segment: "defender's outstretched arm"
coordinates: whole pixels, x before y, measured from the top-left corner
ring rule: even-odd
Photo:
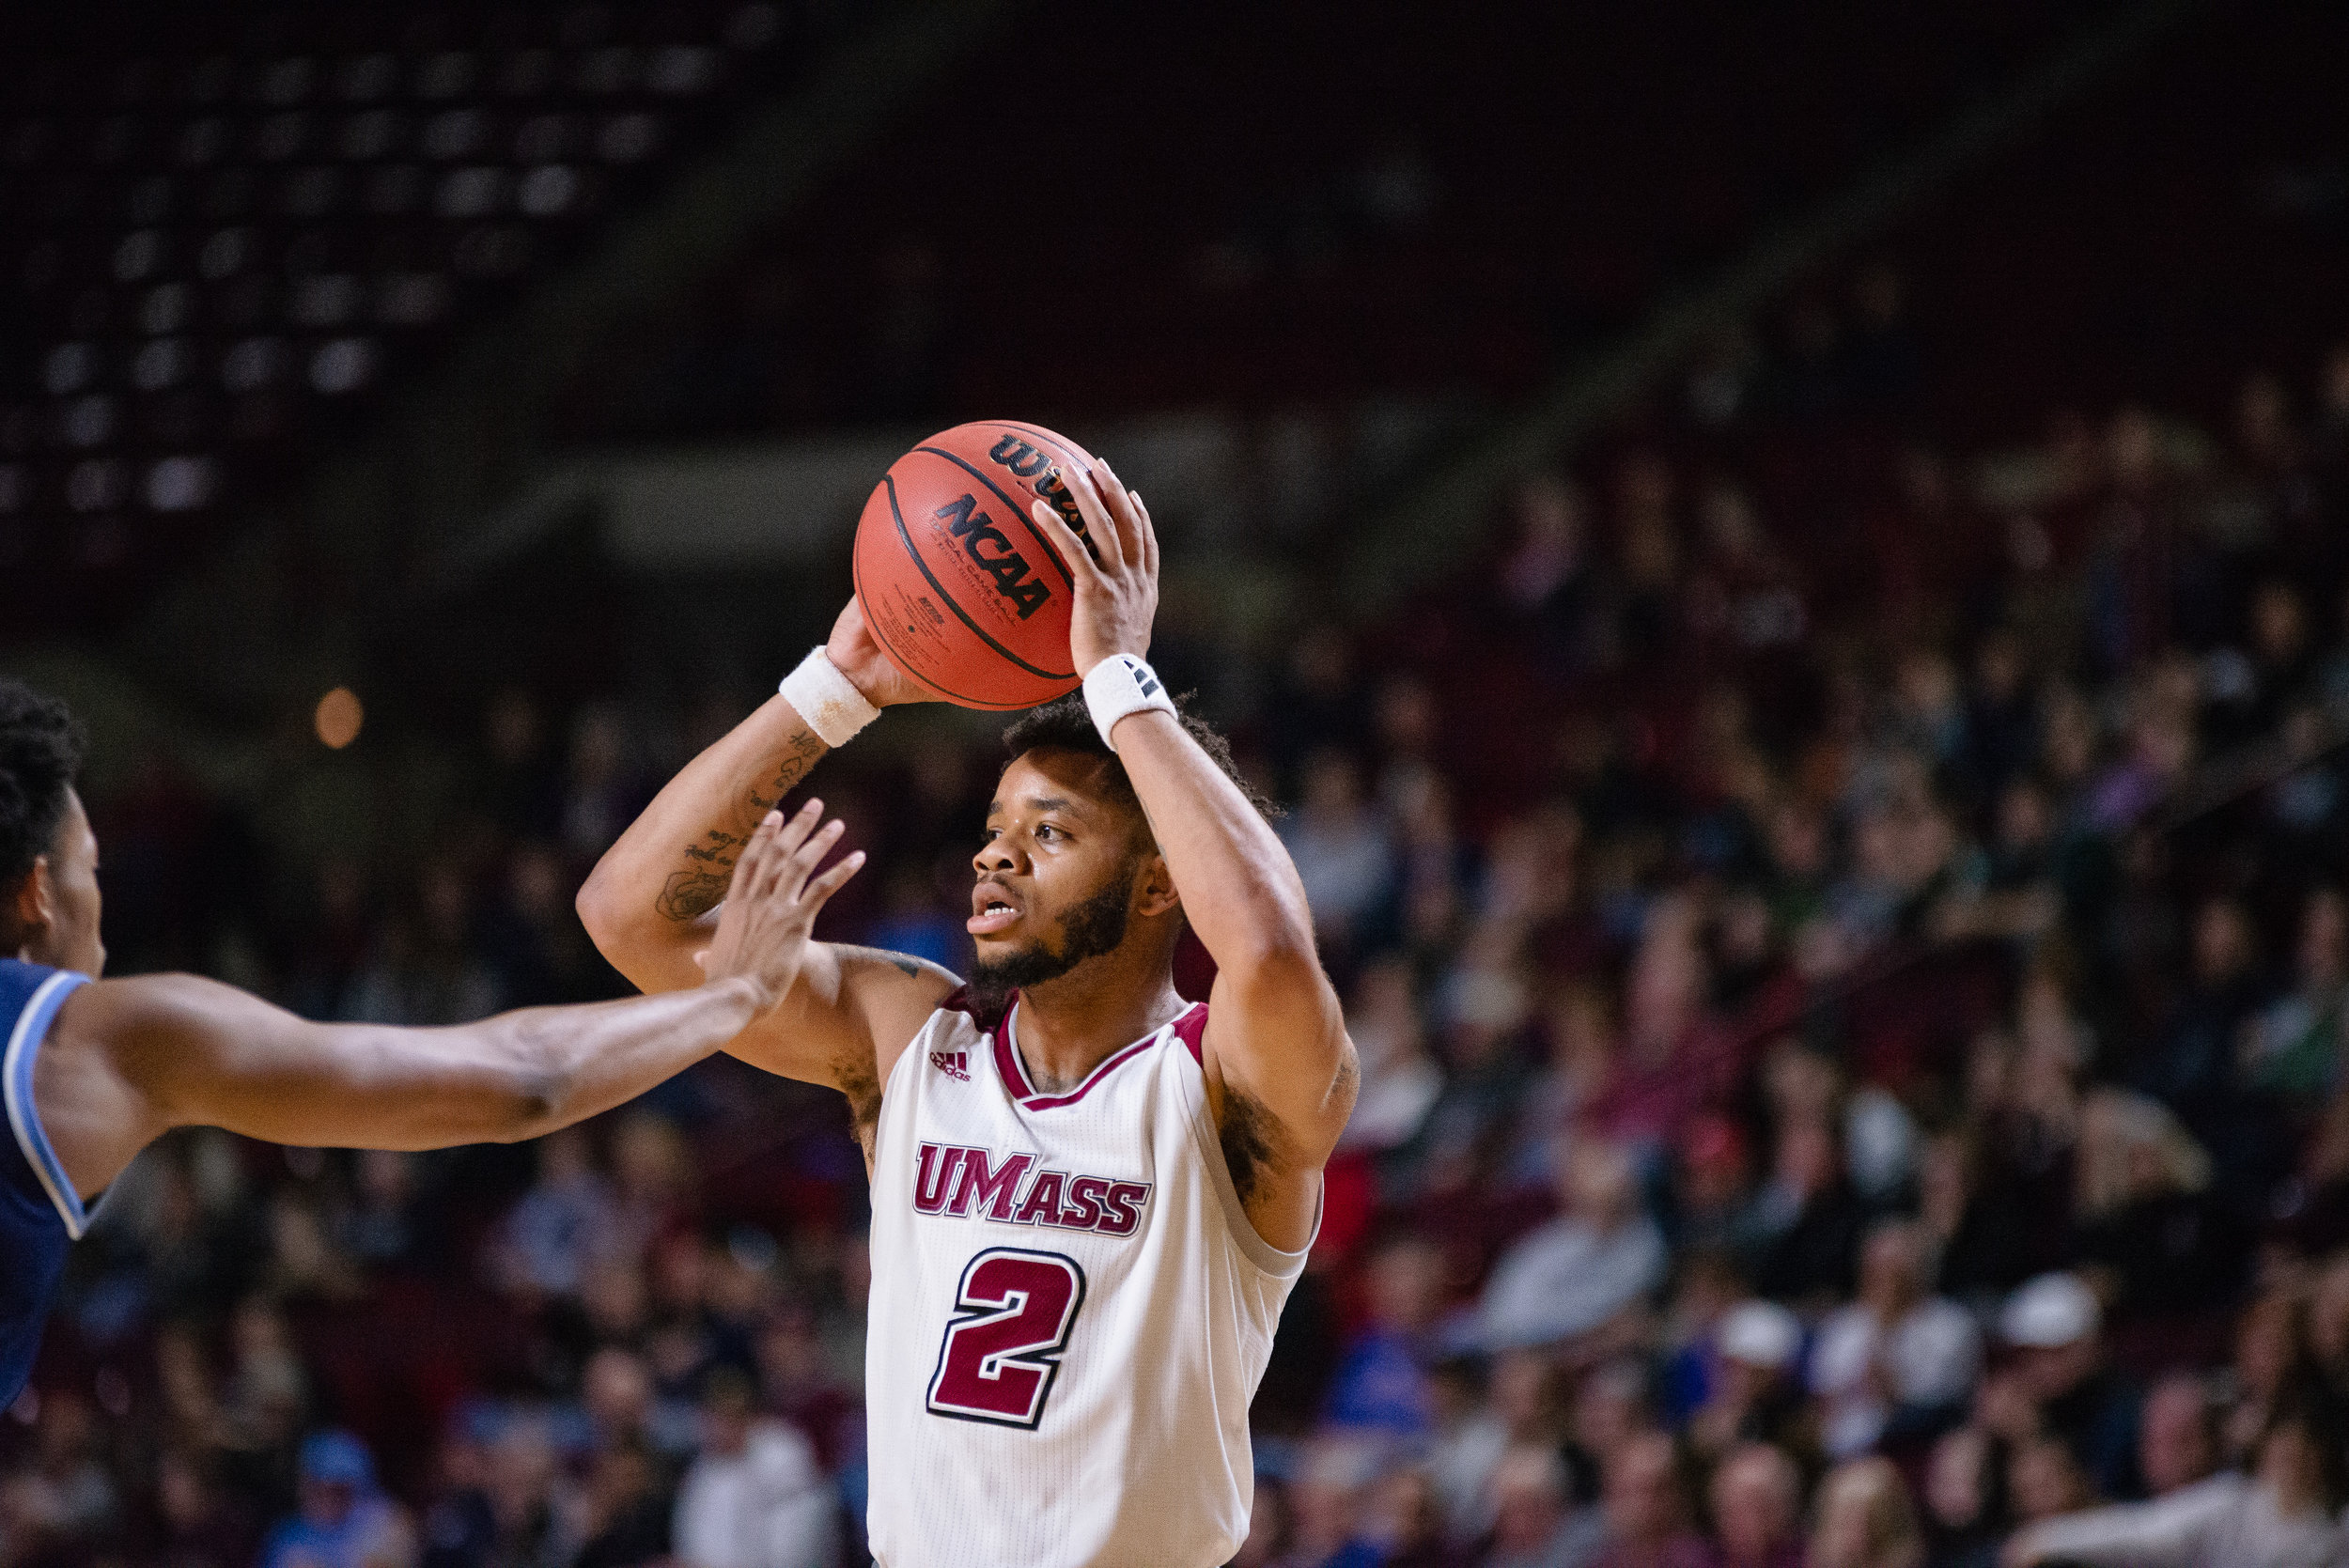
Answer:
[[[829,748],[789,700],[779,693],[686,766],[603,856],[577,896],[577,913],[601,954],[641,990],[657,993],[698,983],[692,955],[707,944],[735,857],[753,825],[808,773]],[[862,1109],[876,1099],[894,1055],[957,980],[926,961],[859,948],[812,942],[798,980],[777,1013],[727,1048],[766,1070],[841,1089]],[[860,605],[852,598],[835,622],[826,650],[835,667],[877,707],[927,698],[891,664],[866,630]],[[836,821],[818,834],[819,853],[838,841]]]
[[[1117,720],[1111,738],[1151,826],[1190,924],[1218,965],[1206,1039],[1220,1122],[1229,1142],[1237,1115],[1283,1192],[1245,1196],[1268,1240],[1283,1247],[1310,1234],[1318,1173],[1343,1130],[1356,1094],[1358,1068],[1338,1000],[1318,960],[1306,897],[1293,862],[1269,825],[1169,711],[1146,708]],[[1078,669],[1087,670],[1116,654],[1145,652],[1157,599],[1158,545],[1146,511],[1105,464],[1066,476],[1099,553],[1097,560],[1047,505],[1034,510],[1077,577],[1071,648]]]
[[[267,1141],[307,1146],[418,1149],[532,1138],[618,1105],[714,1052],[779,1003],[799,977],[816,911],[857,869],[862,857],[848,857],[817,875],[827,840],[807,817],[789,822],[771,813],[749,833],[723,917],[708,934],[695,970],[707,982],[677,994],[587,1005],[521,1010],[463,1026],[436,1029],[315,1024],[220,983],[181,974],[92,983],[67,1000],[37,1066],[36,1099],[68,1173],[86,1192],[107,1185],[141,1146],[172,1126],[208,1124]]]

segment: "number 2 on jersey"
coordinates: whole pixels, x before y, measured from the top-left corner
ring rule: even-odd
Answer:
[[[1032,1430],[1037,1427],[1085,1293],[1085,1276],[1075,1261],[1057,1253],[1004,1248],[981,1251],[968,1265],[957,1291],[957,1315],[948,1323],[926,1405],[931,1414]]]

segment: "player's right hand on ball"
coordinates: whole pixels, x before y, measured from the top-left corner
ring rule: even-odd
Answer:
[[[800,976],[816,914],[864,862],[863,851],[851,852],[819,874],[816,868],[837,843],[844,825],[837,819],[820,824],[821,801],[811,798],[789,818],[772,810],[761,820],[737,864],[711,947],[695,956],[708,981],[747,978],[760,987],[762,1014],[779,1004]]]
[[[1035,502],[1031,512],[1070,569],[1074,590],[1070,640],[1074,669],[1082,675],[1104,659],[1122,653],[1144,658],[1150,644],[1159,594],[1159,547],[1149,516],[1138,493],[1125,488],[1105,460],[1097,459],[1091,468],[1071,468],[1063,477],[1087,525],[1088,538],[1081,542],[1061,516],[1044,500]]]
[[[825,649],[832,663],[868,701],[879,707],[910,703],[937,700],[935,694],[903,672],[882,650],[866,625],[861,601],[852,596],[835,621]]]

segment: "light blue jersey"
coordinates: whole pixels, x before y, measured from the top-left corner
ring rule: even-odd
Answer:
[[[4,1094],[8,1135],[0,1138],[0,1409],[12,1403],[29,1376],[70,1245],[83,1234],[88,1215],[44,1133],[33,1098],[34,1063],[60,1006],[72,990],[88,982],[86,975],[0,958],[0,1027],[7,1029],[5,1056],[0,1058],[0,1094]]]

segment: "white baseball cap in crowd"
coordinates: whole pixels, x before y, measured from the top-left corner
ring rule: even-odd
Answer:
[[[2051,1349],[2067,1346],[2097,1331],[2102,1312],[2095,1296],[2075,1273],[2054,1272],[2037,1276],[2016,1289],[2008,1298],[1999,1314],[1999,1333],[2010,1343],[2020,1347]]]
[[[1723,1358],[1760,1368],[1781,1370],[1794,1364],[1803,1336],[1800,1322],[1789,1309],[1768,1300],[1750,1299],[1731,1308],[1720,1319],[1716,1338],[1717,1350]]]

